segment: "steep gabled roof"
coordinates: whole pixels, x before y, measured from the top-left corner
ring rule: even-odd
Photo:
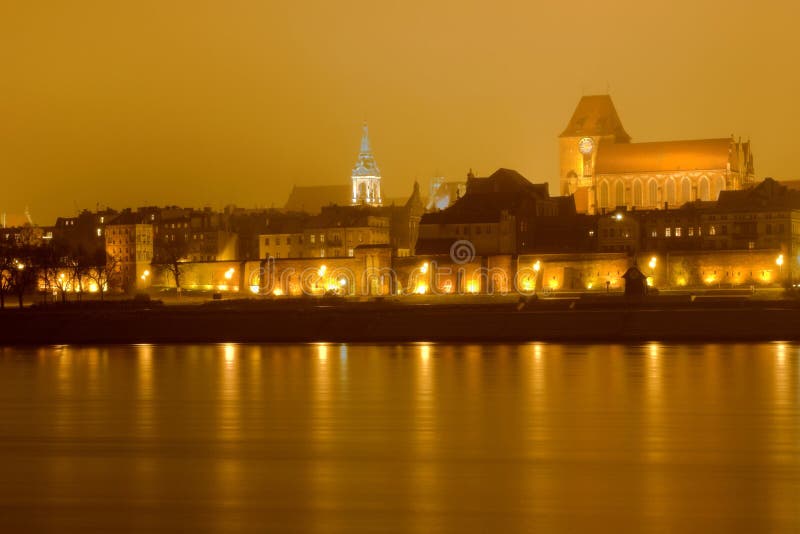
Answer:
[[[640,172],[659,172],[726,169],[731,159],[731,152],[734,141],[730,138],[618,144],[610,143],[600,143],[596,157],[595,174],[618,174]]]
[[[630,136],[625,132],[610,95],[589,95],[581,98],[565,130],[561,133],[560,137],[606,136],[614,135],[617,143],[626,143],[630,141]]]

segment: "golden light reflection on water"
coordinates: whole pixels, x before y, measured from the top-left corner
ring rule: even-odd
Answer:
[[[236,344],[228,343],[221,346],[223,352],[221,380],[219,382],[218,409],[219,429],[219,437],[225,441],[235,441],[241,439],[241,390],[239,380],[239,358],[240,347]]]
[[[142,344],[137,346],[137,393],[138,399],[136,413],[138,431],[146,438],[150,437],[155,433],[154,422],[154,407],[153,346],[149,344]]]
[[[20,526],[33,512],[53,526],[82,525],[85,530],[119,531],[120,508],[134,501],[145,513],[128,517],[129,527],[139,531],[206,530],[286,531],[285,525],[297,525],[296,531],[538,531],[646,532],[677,531],[778,532],[800,525],[796,496],[800,490],[800,349],[798,344],[585,346],[534,343],[523,345],[442,345],[424,343],[389,346],[321,344],[296,346],[210,345],[206,346],[52,347],[25,352],[0,351],[0,465],[5,483],[0,490],[9,524]],[[82,507],[67,511],[64,502],[82,502]],[[203,514],[187,503],[201,503]]]

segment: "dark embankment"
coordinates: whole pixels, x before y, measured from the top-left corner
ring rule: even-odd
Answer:
[[[794,301],[751,301],[744,299],[664,299],[633,303],[618,298],[589,300],[543,300],[526,304],[468,305],[413,305],[392,303],[225,301],[192,306],[161,306],[158,302],[126,305],[120,303],[77,307],[52,306],[0,312],[0,344],[196,343],[201,342],[393,342],[426,341],[481,342],[501,341],[620,342],[647,341],[735,341],[800,340],[800,306]]]

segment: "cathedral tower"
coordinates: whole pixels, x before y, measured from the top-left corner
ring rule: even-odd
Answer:
[[[364,122],[360,151],[358,159],[353,169],[352,176],[352,204],[355,205],[361,204],[374,206],[378,206],[382,205],[382,200],[380,186],[381,176],[373,155],[371,151],[367,124]]]
[[[595,166],[599,145],[606,143],[630,143],[630,137],[625,131],[612,101],[609,95],[589,95],[581,98],[567,126],[559,137],[560,153],[560,195],[574,194],[578,212],[594,213],[596,209]]]

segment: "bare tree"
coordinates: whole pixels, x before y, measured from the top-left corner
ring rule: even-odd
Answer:
[[[11,262],[10,269],[13,290],[17,294],[19,307],[24,307],[24,295],[38,282],[37,267],[35,260],[35,249],[27,246],[25,247],[17,247],[15,256]]]
[[[87,272],[87,276],[97,287],[101,301],[104,300],[104,294],[107,288],[110,287],[113,280],[118,273],[118,259],[110,254],[107,254],[105,250],[98,249],[95,254],[93,265]]]
[[[156,244],[155,257],[153,263],[161,270],[170,273],[175,282],[177,292],[180,296],[181,288],[181,281],[184,269],[184,261],[188,254],[189,248],[188,241],[180,235],[167,236]]]
[[[8,242],[0,243],[0,309],[5,308],[5,297],[13,290],[13,276],[12,267],[14,258],[12,245]]]

